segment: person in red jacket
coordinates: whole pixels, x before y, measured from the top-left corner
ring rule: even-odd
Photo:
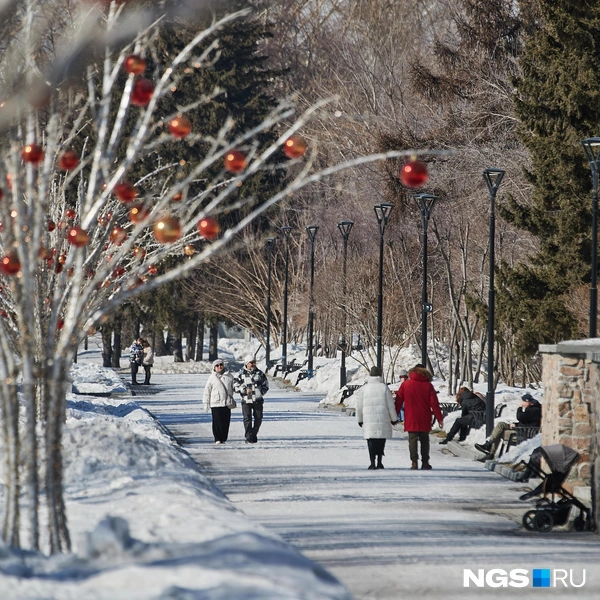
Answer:
[[[395,407],[398,413],[404,406],[404,428],[409,434],[409,445],[410,457],[412,462],[411,469],[414,470],[418,468],[418,444],[420,441],[422,464],[422,470],[431,470],[430,459],[430,446],[429,433],[432,429],[433,415],[437,419],[439,426],[443,427],[443,417],[434,387],[431,383],[432,375],[422,364],[418,364],[409,371],[409,378],[401,385],[396,394]]]

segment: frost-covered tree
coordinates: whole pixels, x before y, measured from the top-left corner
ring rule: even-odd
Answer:
[[[232,14],[210,24],[167,60],[152,54],[156,28],[174,18],[192,19],[193,0],[182,3],[188,12],[182,15],[177,3],[161,13],[129,4],[73,2],[66,0],[5,0],[0,3],[0,87],[5,95],[0,101],[0,273],[0,416],[2,425],[3,489],[2,538],[13,547],[22,547],[22,531],[29,532],[29,547],[56,553],[71,548],[63,498],[61,436],[70,384],[69,373],[79,343],[114,310],[142,292],[149,292],[188,273],[212,257],[279,200],[335,171],[365,162],[400,155],[399,151],[362,158],[313,172],[314,148],[305,155],[306,145],[296,132],[327,103],[317,104],[298,116],[291,101],[281,101],[263,120],[240,131],[226,115],[216,133],[203,131],[201,122],[192,124],[185,114],[221,97],[217,87],[198,97],[182,98],[171,113],[164,112],[162,100],[175,93],[183,80],[210,68],[218,58],[218,31],[246,13]],[[245,182],[265,170],[285,171],[285,184],[257,197],[245,192]],[[163,159],[161,148],[176,141],[183,146],[200,141],[203,151],[181,160]],[[135,178],[137,162],[144,160],[144,175]],[[239,207],[237,222],[222,219]],[[47,510],[42,531],[40,513],[43,505]]]

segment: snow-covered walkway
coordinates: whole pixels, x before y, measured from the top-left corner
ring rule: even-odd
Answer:
[[[520,518],[530,506],[517,500],[525,485],[512,483],[484,469],[482,465],[442,453],[442,446],[432,445],[432,471],[410,471],[406,435],[401,433],[387,444],[384,470],[368,471],[367,448],[355,420],[341,413],[317,411],[319,397],[272,387],[265,404],[265,419],[256,445],[245,445],[240,406],[235,410],[228,444],[214,446],[209,415],[202,412],[201,396],[207,375],[153,375],[153,385],[135,399],[157,417],[183,445],[204,472],[248,518],[256,520],[337,576],[356,599],[437,598],[496,598],[501,589],[463,587],[463,569],[573,569],[576,583],[581,579],[581,569],[586,568],[586,585],[579,589],[556,587],[551,596],[586,598],[600,597],[600,574],[595,570],[600,558],[599,536],[588,533],[567,533],[556,530],[546,535],[527,533],[520,526]],[[537,588],[512,589],[512,594],[541,596]]]

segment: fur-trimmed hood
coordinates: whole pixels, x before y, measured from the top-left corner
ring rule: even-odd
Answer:
[[[415,379],[419,381],[426,381],[431,382],[433,377],[431,373],[427,369],[420,367],[415,367],[409,371],[409,379]]]

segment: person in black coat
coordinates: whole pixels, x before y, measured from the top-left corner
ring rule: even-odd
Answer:
[[[475,448],[486,455],[489,458],[493,458],[498,443],[502,438],[505,431],[519,427],[541,427],[542,407],[540,402],[528,393],[522,396],[521,406],[517,410],[516,416],[518,423],[499,422],[494,428],[491,434],[486,440],[484,444],[475,444]]]
[[[473,411],[486,411],[486,406],[484,401],[467,387],[461,387],[456,398],[461,407],[461,416],[455,420],[446,438],[439,443],[446,444],[450,442],[456,434],[460,432],[459,441],[464,441],[468,434],[473,418]]]

